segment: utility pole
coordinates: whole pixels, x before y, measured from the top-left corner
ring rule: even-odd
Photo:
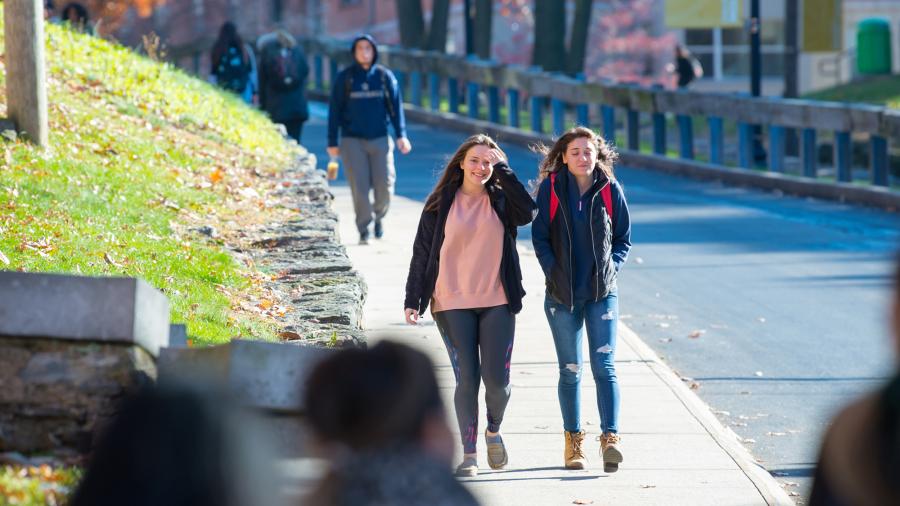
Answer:
[[[749,25],[750,39],[750,59],[751,95],[758,98],[761,94],[761,67],[760,14],[760,0],[751,0],[750,9],[750,21]],[[762,130],[760,125],[753,125],[753,147],[754,159],[757,163],[765,161],[766,154],[761,142]]]
[[[474,54],[473,23],[472,0],[464,0],[464,7],[463,9],[465,33],[465,52],[467,56]]]
[[[784,98],[796,98],[799,94],[798,71],[799,39],[799,0],[785,0],[785,12],[784,75]],[[797,154],[797,138],[795,129],[786,129],[785,143],[785,153],[793,156]]]
[[[17,132],[23,132],[31,142],[43,147],[48,146],[48,121],[44,57],[43,2],[39,0],[4,0],[6,55],[5,60],[7,72],[6,84],[7,110]]]

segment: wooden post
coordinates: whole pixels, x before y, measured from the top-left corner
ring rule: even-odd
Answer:
[[[551,98],[552,124],[552,134],[555,136],[561,135],[565,129],[565,102],[555,98]]]
[[[440,93],[441,77],[437,73],[431,72],[429,75],[429,106],[432,111],[440,111]]]
[[[7,0],[3,2],[5,21],[5,50],[7,102],[7,109],[9,117],[16,126],[17,131],[24,133],[28,140],[42,147],[48,146],[48,122],[46,82],[44,59],[43,3],[38,0]]]
[[[514,88],[507,89],[507,109],[508,113],[507,118],[509,127],[519,128],[520,124],[519,109],[519,96],[520,98],[519,90]]]
[[[708,123],[710,138],[710,163],[722,165],[724,162],[724,138],[723,119],[720,117],[708,117]]]
[[[498,86],[490,86],[487,88],[488,100],[488,121],[495,123],[500,123],[500,96]]]
[[[627,149],[639,152],[640,150],[640,126],[639,124],[640,120],[639,111],[629,108],[626,111]]]

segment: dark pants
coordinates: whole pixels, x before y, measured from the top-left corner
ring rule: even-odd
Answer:
[[[487,411],[488,431],[498,432],[510,395],[510,362],[514,338],[515,318],[507,305],[486,308],[448,310],[434,313],[434,319],[448,351],[456,378],[456,387],[454,401],[464,453],[476,453],[478,415],[478,397],[480,382],[484,381],[486,391],[485,400]]]
[[[283,122],[285,126],[288,136],[293,139],[297,141],[298,145],[301,141],[301,137],[303,125],[306,120],[292,120]]]

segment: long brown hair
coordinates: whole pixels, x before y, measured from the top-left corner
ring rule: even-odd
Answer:
[[[445,166],[443,174],[426,201],[425,208],[426,211],[434,211],[440,208],[443,191],[449,186],[458,187],[462,185],[464,175],[461,166],[469,149],[475,146],[480,145],[486,146],[492,149],[496,149],[503,154],[504,159],[507,159],[506,154],[501,150],[496,142],[489,136],[485,134],[476,134],[468,138],[461,144]],[[493,174],[486,184],[487,185],[493,184],[497,178]]]
[[[531,147],[534,151],[544,156],[540,164],[536,184],[538,184],[551,174],[560,170],[564,164],[562,158],[569,144],[577,138],[586,138],[593,143],[598,153],[598,158],[594,169],[602,171],[610,180],[614,180],[613,166],[618,158],[618,154],[613,146],[590,129],[582,126],[578,126],[569,130],[559,137],[551,148],[541,144]]]

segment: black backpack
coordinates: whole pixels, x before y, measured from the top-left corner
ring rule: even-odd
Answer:
[[[274,51],[269,60],[267,69],[271,84],[276,90],[287,91],[298,88],[302,83],[299,66],[297,60],[294,49],[283,48],[279,48]]]
[[[218,84],[222,87],[230,91],[240,94],[246,89],[249,79],[250,67],[248,63],[244,61],[243,52],[240,48],[232,46],[221,56],[216,67],[216,75]]]

